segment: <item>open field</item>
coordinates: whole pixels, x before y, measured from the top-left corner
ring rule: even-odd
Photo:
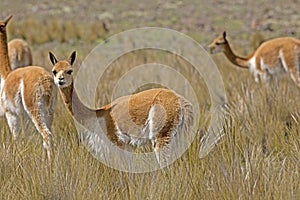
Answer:
[[[300,97],[299,90],[288,76],[284,76],[277,82],[273,81],[268,85],[255,83],[253,78],[248,71],[236,68],[221,55],[212,56],[218,67],[222,76],[227,95],[230,115],[224,128],[225,135],[209,155],[203,159],[199,159],[200,140],[208,124],[210,101],[208,90],[202,78],[198,79],[187,62],[173,55],[146,50],[125,55],[113,63],[108,74],[99,86],[106,93],[97,94],[99,106],[108,103],[112,89],[123,73],[135,66],[156,61],[171,66],[177,66],[182,74],[191,81],[197,94],[200,107],[200,117],[197,136],[191,146],[181,158],[167,168],[158,171],[139,174],[121,172],[107,167],[92,156],[80,142],[72,119],[59,97],[57,103],[53,127],[54,159],[50,167],[43,156],[42,139],[26,117],[24,117],[23,129],[17,142],[13,143],[5,119],[0,117],[0,199],[7,199],[300,199],[300,171],[299,167],[300,149]],[[156,2],[148,1],[143,2],[130,0],[122,1],[63,1],[54,0],[50,2],[29,0],[25,3],[18,0],[8,1],[0,2],[0,18],[2,19],[11,14],[15,15],[8,29],[9,38],[24,37],[31,45],[34,57],[34,64],[43,66],[50,71],[51,67],[47,53],[52,50],[58,58],[65,58],[75,49],[78,53],[77,68],[95,46],[113,34],[133,28],[149,26],[154,26],[170,28],[186,34],[205,46],[225,29],[234,49],[240,54],[247,55],[265,39],[280,36],[292,36],[300,39],[300,26],[299,3],[293,0],[283,1],[244,1],[240,0],[230,1],[204,1]]]

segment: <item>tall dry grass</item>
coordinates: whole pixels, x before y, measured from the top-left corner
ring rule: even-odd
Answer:
[[[193,143],[180,159],[165,169],[141,174],[135,174],[122,172],[109,168],[94,158],[80,142],[72,119],[59,98],[57,105],[53,127],[54,136],[53,161],[51,166],[47,163],[41,145],[42,139],[25,116],[23,132],[16,143],[12,142],[12,138],[4,119],[0,119],[0,199],[281,199],[285,198],[296,199],[300,197],[299,164],[300,144],[299,133],[300,129],[299,122],[299,90],[288,77],[284,77],[277,82],[272,82],[268,85],[255,83],[249,72],[235,68],[222,56],[214,56],[224,80],[229,104],[229,116],[224,127],[225,136],[205,159],[198,159],[200,139],[208,125],[207,116],[210,104],[209,97],[204,81],[199,80],[189,64],[175,56],[170,54],[144,51],[126,55],[113,62],[100,86],[106,93],[97,94],[101,105],[109,101],[112,89],[122,74],[132,67],[140,64],[158,61],[175,67],[192,82],[201,106],[200,111],[199,131]],[[37,56],[34,63],[44,63],[49,69],[47,54],[49,50],[57,52],[59,58],[67,57],[73,48],[79,48],[80,55],[78,64],[89,51],[77,44],[71,47],[59,44],[67,38],[81,39],[81,32],[75,33],[69,30],[72,24],[52,24],[54,32],[37,41],[37,37],[32,33],[25,37],[29,38],[36,43],[57,39],[58,43],[42,47],[41,52],[35,52]],[[64,27],[68,27],[69,32],[58,33]],[[40,22],[29,22],[33,25]],[[44,35],[41,29],[40,35]]]

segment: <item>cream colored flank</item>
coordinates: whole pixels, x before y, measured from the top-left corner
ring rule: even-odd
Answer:
[[[51,74],[47,72],[44,68],[35,66],[30,66],[13,70],[11,69],[8,54],[8,47],[7,42],[6,25],[12,17],[12,15],[5,20],[0,22],[0,65],[1,87],[1,108],[2,112],[1,115],[5,115],[11,132],[15,140],[17,139],[19,133],[20,119],[22,111],[25,110],[28,115],[43,138],[43,145],[47,152],[48,159],[50,160],[51,152],[51,126],[53,118],[54,108],[56,97],[56,88]]]
[[[21,67],[30,66],[32,65],[32,56],[30,48],[28,44],[25,40],[21,39],[14,39],[8,42],[8,53],[11,66],[12,70],[14,70]]]
[[[86,107],[79,99],[73,85],[73,70],[72,66],[76,56],[76,52],[73,52],[68,60],[58,61],[50,51],[50,59],[54,66],[52,70],[54,76],[54,80],[59,89],[61,95],[67,108],[74,118],[83,125],[88,126],[91,130],[88,136],[88,143],[94,151],[98,151],[100,141],[97,130],[92,130],[96,125],[90,123],[100,123],[108,139],[117,146],[123,149],[130,150],[138,146],[145,146],[150,143],[159,163],[167,158],[163,156],[168,156],[168,147],[176,135],[185,133],[187,134],[193,123],[193,112],[192,105],[184,98],[173,91],[168,89],[151,89],[135,94],[121,97],[107,105],[95,110]],[[92,120],[96,116],[97,120]]]
[[[218,37],[208,46],[211,52],[212,53],[223,52],[230,61],[237,66],[243,68],[248,68],[253,75],[256,82],[263,81],[268,81],[271,77],[276,78],[283,73],[287,72],[295,83],[300,87],[299,66],[300,68],[300,40],[290,37],[285,37],[269,40],[261,44],[254,53],[246,57],[239,56],[234,53],[231,48],[229,43],[226,38],[226,31],[220,36]]]

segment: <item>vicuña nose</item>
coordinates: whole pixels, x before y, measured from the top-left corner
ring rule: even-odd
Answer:
[[[63,80],[65,78],[63,77],[59,77],[59,80]]]

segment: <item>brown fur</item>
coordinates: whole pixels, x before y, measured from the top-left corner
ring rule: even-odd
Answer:
[[[254,53],[246,57],[239,56],[234,53],[231,48],[226,38],[226,32],[215,39],[208,47],[213,54],[215,50],[218,52],[222,51],[231,62],[236,65],[242,68],[249,68],[253,74],[256,81],[259,81],[259,78],[265,81],[269,79],[270,76],[277,77],[283,71],[288,72],[295,83],[300,87],[300,79],[299,75],[300,71],[300,40],[293,38],[289,37],[285,37],[269,40],[261,44]]]
[[[21,39],[12,39],[8,44],[8,53],[11,66],[12,70],[14,70],[21,67],[30,66],[32,65],[32,56],[30,48],[28,44],[25,40]]]
[[[41,67],[31,66],[17,69],[12,71],[10,67],[10,63],[8,60],[8,52],[6,34],[6,26],[11,17],[7,18],[9,19],[0,22],[0,57],[1,63],[0,67],[1,81],[1,107],[3,110],[11,132],[16,140],[19,133],[19,119],[23,109],[28,115],[43,138],[43,144],[47,152],[48,159],[50,160],[51,150],[51,126],[53,118],[54,108],[56,97],[56,88],[51,74]]]
[[[150,138],[154,151],[157,152],[164,147],[166,147],[177,132],[182,135],[180,126],[185,130],[189,129],[193,123],[193,114],[191,104],[185,99],[171,90],[159,88],[147,90],[136,94],[121,97],[110,103],[98,109],[91,109],[82,104],[76,93],[73,89],[73,75],[66,73],[70,70],[75,59],[75,51],[73,53],[68,61],[58,61],[52,53],[50,53],[50,59],[54,65],[52,70],[54,75],[55,83],[59,88],[62,98],[68,109],[75,119],[84,125],[88,124],[91,119],[96,116],[101,124],[101,119],[104,119],[105,123],[102,122],[102,126],[111,142],[122,148],[131,144],[132,141],[124,141],[120,139],[118,131],[120,131],[126,137],[139,138],[143,138],[144,130],[153,125],[153,138]],[[152,124],[149,126],[149,115],[150,109],[153,109],[153,117],[150,119]],[[89,128],[94,127],[94,125],[90,123]]]
[[[12,71],[10,65],[8,54],[7,39],[6,26],[12,17],[13,16],[11,16],[6,19],[2,21],[0,21],[0,72],[1,80],[2,80],[6,79],[7,75]]]

